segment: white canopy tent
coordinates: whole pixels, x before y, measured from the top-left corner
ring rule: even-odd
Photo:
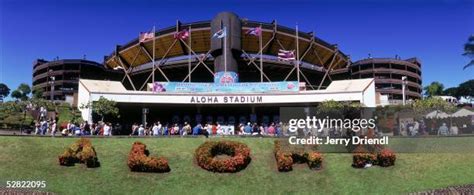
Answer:
[[[450,115],[444,112],[438,110],[434,110],[436,111],[433,111],[429,113],[425,116],[425,118],[432,119],[439,119],[446,118],[450,117]]]
[[[453,117],[461,117],[474,116],[474,112],[466,109],[464,108],[461,109],[451,115]]]

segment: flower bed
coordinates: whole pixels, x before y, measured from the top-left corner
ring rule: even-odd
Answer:
[[[195,153],[195,157],[198,165],[204,169],[214,172],[226,172],[233,173],[245,169],[251,160],[250,155],[250,148],[246,145],[242,143],[233,141],[207,141],[196,149]],[[220,159],[215,157],[219,155],[228,155],[230,158]]]
[[[392,150],[388,149],[383,149],[379,146],[380,150],[370,151],[366,149],[366,148],[362,146],[358,146],[353,152],[353,161],[352,166],[355,168],[365,168],[367,164],[374,165],[378,165],[382,167],[386,167],[395,165],[396,156],[394,152]]]
[[[377,156],[378,164],[379,166],[384,167],[393,166],[395,165],[396,157],[395,153],[392,150],[388,149],[384,149],[380,151]]]
[[[60,165],[65,166],[72,166],[76,163],[82,163],[86,164],[86,166],[90,168],[99,167],[100,165],[99,161],[98,160],[96,152],[89,139],[81,138],[65,150],[63,154],[62,154],[58,157],[59,163]]]
[[[321,169],[322,167],[323,158],[321,154],[319,152],[313,151],[286,151],[282,149],[281,142],[277,139],[274,143],[274,150],[275,158],[277,163],[277,167],[280,172],[287,172],[292,170],[292,167],[294,163],[307,163],[309,168],[314,170]]]
[[[146,145],[140,142],[135,142],[132,146],[132,148],[129,154],[128,161],[128,167],[129,167],[131,171],[138,172],[159,172],[157,173],[169,172],[170,170],[167,159],[163,157],[149,157],[149,152],[146,148]]]

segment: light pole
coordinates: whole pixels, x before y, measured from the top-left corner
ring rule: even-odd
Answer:
[[[406,105],[406,97],[405,92],[406,94],[405,89],[406,91],[407,78],[406,76],[402,76],[402,104],[405,105]]]
[[[54,102],[54,90],[55,76],[51,76],[49,77],[50,79],[49,83],[50,85],[50,98],[51,102]],[[52,74],[52,70],[49,70],[49,74],[51,75]]]

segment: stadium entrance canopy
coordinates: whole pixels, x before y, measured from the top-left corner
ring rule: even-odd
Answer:
[[[175,115],[182,117],[186,115],[193,117],[197,115],[210,116],[216,118],[220,116],[227,117],[231,115],[235,117],[254,115],[258,117],[265,115],[272,116],[278,115],[279,107],[298,106],[308,106],[315,105],[320,102],[331,100],[350,102],[357,102],[366,107],[375,107],[377,102],[374,79],[361,79],[334,81],[324,90],[306,90],[267,93],[249,92],[234,93],[202,92],[188,93],[168,91],[160,92],[151,90],[145,91],[139,91],[127,90],[120,81],[110,81],[88,80],[81,79],[79,83],[78,106],[82,116],[83,120],[92,121],[92,110],[89,108],[81,108],[81,105],[85,105],[95,101],[102,97],[115,101],[121,109],[121,117],[140,121],[142,108],[148,108],[151,115],[151,121],[155,118],[166,121]]]

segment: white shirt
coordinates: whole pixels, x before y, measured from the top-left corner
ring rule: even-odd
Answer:
[[[51,131],[54,132],[56,132],[56,125],[57,127],[56,123],[53,123],[51,127]]]
[[[159,129],[158,125],[154,125],[152,129],[153,133],[153,135],[158,135],[159,131]]]
[[[104,125],[103,130],[104,130],[103,134],[104,136],[108,136],[111,135],[110,130],[110,126],[106,125]]]

